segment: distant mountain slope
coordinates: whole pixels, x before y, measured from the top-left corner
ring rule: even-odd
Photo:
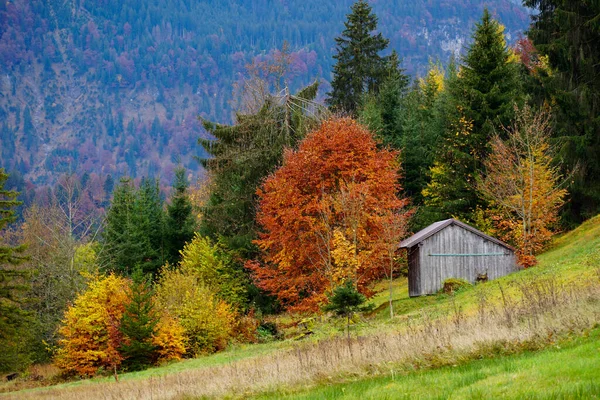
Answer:
[[[192,169],[199,168],[191,155],[202,155],[195,139],[202,133],[195,116],[202,115],[222,122],[231,121],[232,84],[243,76],[245,65],[257,56],[267,58],[286,41],[290,43],[293,54],[291,85],[295,88],[317,77],[327,81],[330,77],[335,36],[339,35],[352,1],[282,0],[10,0],[0,2],[0,164],[10,170],[17,169],[37,184],[52,182],[62,171],[84,171],[100,174],[158,175],[169,181],[175,165],[180,162]],[[404,59],[404,65],[410,73],[422,72],[431,58],[446,61],[451,52],[459,51],[468,41],[473,23],[480,17],[484,6],[489,7],[507,27],[507,35],[513,39],[522,33],[529,21],[527,10],[510,0],[479,1],[439,0],[393,0],[372,2],[383,32]]]

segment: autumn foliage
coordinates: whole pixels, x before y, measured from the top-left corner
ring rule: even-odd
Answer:
[[[237,314],[229,304],[219,298],[214,290],[210,288],[192,268],[185,266],[178,268],[165,268],[162,273],[156,289],[156,300],[159,307],[182,326],[186,339],[185,344],[187,353],[193,356],[212,352],[224,349],[232,338]]]
[[[90,285],[88,290],[77,298],[73,306],[68,309],[59,332],[62,338],[59,342],[60,348],[55,360],[56,365],[68,372],[82,376],[93,376],[101,368],[111,371],[119,367],[123,359],[118,350],[122,342],[123,338],[119,331],[119,327],[128,299],[129,283],[127,279],[114,275],[110,275],[107,277],[95,280]]]
[[[105,277],[98,277],[90,283],[88,290],[81,294],[68,309],[59,332],[62,338],[59,342],[60,347],[55,358],[55,364],[69,374],[81,376],[93,376],[101,370],[108,371],[116,374],[125,358],[122,351],[123,346],[129,342],[121,330],[121,325],[126,308],[131,300],[129,295],[131,288],[129,279],[112,274]],[[185,352],[184,341],[184,332],[181,324],[164,314],[159,320],[151,339],[156,351],[155,360],[159,362],[175,359],[180,359]]]
[[[325,121],[319,129],[307,135],[296,150],[286,150],[282,167],[269,177],[258,191],[261,206],[256,218],[263,231],[256,243],[262,251],[262,260],[247,263],[258,286],[276,296],[285,307],[292,311],[314,311],[327,301],[327,296],[336,287],[348,280],[356,282],[359,291],[369,295],[369,284],[385,275],[385,259],[388,255],[384,232],[385,227],[403,211],[408,201],[397,197],[399,191],[398,152],[378,149],[376,141],[368,130],[348,117]]]
[[[516,111],[516,119],[506,131],[507,139],[503,140],[500,136],[494,136],[491,145],[491,154],[485,162],[486,177],[478,183],[479,191],[491,202],[487,213],[491,218],[499,236],[517,247],[517,255],[520,266],[529,267],[536,264],[536,256],[550,240],[553,234],[553,228],[557,221],[559,209],[564,203],[564,199],[567,193],[561,184],[562,178],[558,168],[553,163],[553,154],[549,142],[550,134],[549,113],[542,111],[536,113],[528,107]]]

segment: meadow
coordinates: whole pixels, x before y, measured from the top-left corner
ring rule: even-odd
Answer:
[[[371,300],[376,306],[375,312],[356,319],[351,329],[351,340],[345,339],[343,322],[332,318],[314,318],[310,333],[299,340],[290,339],[254,345],[239,345],[218,354],[175,363],[141,372],[121,375],[119,383],[106,377],[6,393],[0,396],[11,399],[130,399],[271,398],[365,399],[408,398],[594,398],[600,396],[600,249],[600,217],[596,217],[571,232],[557,238],[550,249],[539,257],[540,265],[493,281],[462,289],[456,293],[408,299],[406,279],[394,281],[394,319],[389,319],[387,283],[381,282],[381,292]],[[4,383],[0,390],[9,391],[11,383]],[[287,337],[294,337],[294,332],[288,332]]]

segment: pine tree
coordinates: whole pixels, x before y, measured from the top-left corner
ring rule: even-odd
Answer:
[[[366,311],[372,309],[372,305],[362,306],[367,301],[366,297],[358,291],[354,282],[350,280],[344,284],[335,288],[329,299],[329,303],[322,309],[325,311],[333,311],[336,315],[346,317],[348,341],[350,338],[349,328],[350,326],[350,319],[355,312]]]
[[[518,70],[504,39],[503,26],[493,19],[486,8],[481,21],[477,25],[473,36],[474,40],[463,59],[463,63],[457,76],[448,80],[447,87],[450,96],[445,106],[441,145],[437,152],[435,164],[431,170],[431,180],[424,190],[425,202],[430,211],[442,217],[454,216],[468,220],[473,212],[479,207],[485,207],[485,202],[478,194],[475,188],[476,178],[482,169],[482,162],[489,152],[489,143],[495,131],[509,123],[513,115],[513,105],[521,103],[523,98],[518,81]]]
[[[203,166],[213,175],[211,195],[205,207],[200,227],[201,234],[215,240],[222,239],[227,248],[244,253],[256,251],[252,242],[256,237],[255,217],[256,211],[256,191],[261,181],[282,162],[284,148],[293,147],[316,122],[314,117],[302,111],[305,105],[316,98],[318,82],[301,90],[294,96],[286,96],[283,104],[274,96],[268,95],[256,113],[237,114],[235,125],[222,125],[203,120],[204,126],[217,140],[200,139],[199,142],[212,158],[200,159]]]
[[[27,287],[23,281],[24,273],[14,267],[27,260],[22,254],[25,249],[25,245],[13,246],[0,243],[0,348],[4,350],[0,351],[0,372],[8,372],[24,368],[29,361],[28,353],[23,347],[28,335],[27,326],[29,320],[28,316],[21,307],[22,293]],[[4,188],[8,175],[0,168],[0,231],[16,219],[14,208],[22,203],[16,200],[18,193]]]
[[[115,190],[112,203],[108,211],[102,238],[103,248],[99,255],[103,269],[129,275],[138,267],[142,268],[143,272],[156,275],[165,261],[164,240],[164,217],[163,204],[157,180],[143,179],[140,188],[136,189],[132,181],[125,177]]]
[[[537,49],[548,61],[554,73],[542,80],[541,89],[545,91],[547,103],[555,106],[555,137],[560,143],[559,159],[564,160],[566,169],[572,171],[577,167],[573,185],[569,190],[571,194],[566,206],[565,222],[574,225],[600,212],[600,45],[600,30],[598,29],[600,16],[600,2],[590,1],[525,0],[524,4],[536,10],[528,35]]]
[[[156,331],[159,319],[155,311],[150,283],[139,269],[134,272],[130,285],[129,302],[125,308],[120,325],[120,330],[124,339],[124,344],[120,347],[120,352],[124,358],[123,366],[129,371],[141,370],[154,363],[155,359],[156,346],[153,343],[152,339]]]
[[[167,260],[172,265],[176,264],[180,257],[179,252],[183,249],[184,245],[193,238],[195,227],[195,222],[192,210],[192,205],[188,195],[188,189],[189,185],[186,177],[184,168],[178,168],[176,172],[171,202],[167,207],[165,241],[165,246],[167,254]]]
[[[332,91],[328,94],[329,98],[327,102],[333,110],[354,115],[359,107],[365,93],[376,93],[386,76],[387,59],[378,54],[387,48],[389,40],[384,38],[381,33],[375,33],[378,21],[377,16],[373,14],[370,5],[364,0],[359,0],[353,5],[345,23],[345,28],[340,37],[335,38],[337,54],[332,57],[337,61],[333,68]]]

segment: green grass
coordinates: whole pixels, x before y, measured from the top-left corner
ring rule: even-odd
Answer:
[[[570,342],[555,346],[540,352],[476,361],[453,367],[447,367],[400,376],[385,376],[332,385],[324,384],[308,392],[286,395],[282,392],[269,394],[259,398],[312,399],[475,399],[501,398],[516,399],[589,399],[600,398],[600,329],[596,329],[587,337],[574,339]],[[518,283],[549,277],[566,284],[574,282],[580,284],[600,279],[600,216],[596,216],[573,231],[557,237],[548,251],[539,256],[538,266],[483,284],[462,290],[454,296],[453,301],[467,313],[475,311],[478,299],[478,292],[485,291],[492,301],[500,301],[500,284],[509,294],[516,295]],[[394,283],[393,302],[395,314],[401,319],[426,311],[430,316],[448,308],[450,296],[440,295],[409,298],[406,279],[400,279]],[[377,321],[389,320],[388,293],[386,289],[373,299],[378,305],[372,316]]]
[[[311,391],[287,394],[281,392],[262,395],[259,399],[268,399],[273,398],[295,400],[320,399],[360,400],[373,399],[567,399],[600,399],[600,329],[595,329],[586,337],[577,337],[560,343],[540,352],[476,361],[456,366],[412,373],[407,375],[391,375],[352,382],[319,387]]]
[[[352,383],[318,387],[314,391],[289,398],[341,398],[345,399],[394,398],[514,398],[591,398],[598,396],[600,381],[600,334],[597,329],[588,339],[576,340],[561,349],[553,348],[539,353],[480,361],[453,367],[392,377],[377,377]],[[430,317],[446,315],[450,307],[460,307],[466,315],[476,313],[480,294],[484,291],[492,302],[500,302],[500,286],[516,297],[519,293],[517,286],[520,282],[550,277],[564,283],[575,282],[580,285],[600,278],[600,215],[576,229],[557,238],[550,249],[539,257],[538,266],[499,279],[462,290],[454,296],[440,295],[409,298],[406,278],[393,281],[393,299],[395,318],[390,321],[388,305],[388,282],[380,282],[378,287],[380,291],[371,301],[377,308],[367,318],[352,328],[353,334],[367,335],[384,331],[401,331],[406,329],[408,319],[418,320],[423,312]],[[228,364],[239,360],[259,357],[292,348],[299,343],[292,339],[280,342],[234,346],[224,352],[174,363],[144,371],[120,375],[120,381],[139,381],[141,385],[154,377]],[[344,325],[336,320],[316,318],[313,334],[302,341],[315,342],[343,333]],[[65,383],[57,386],[66,388],[111,381],[113,377],[99,377],[94,379]],[[287,323],[294,319],[285,315],[277,318]],[[333,379],[343,379],[334,375]]]

